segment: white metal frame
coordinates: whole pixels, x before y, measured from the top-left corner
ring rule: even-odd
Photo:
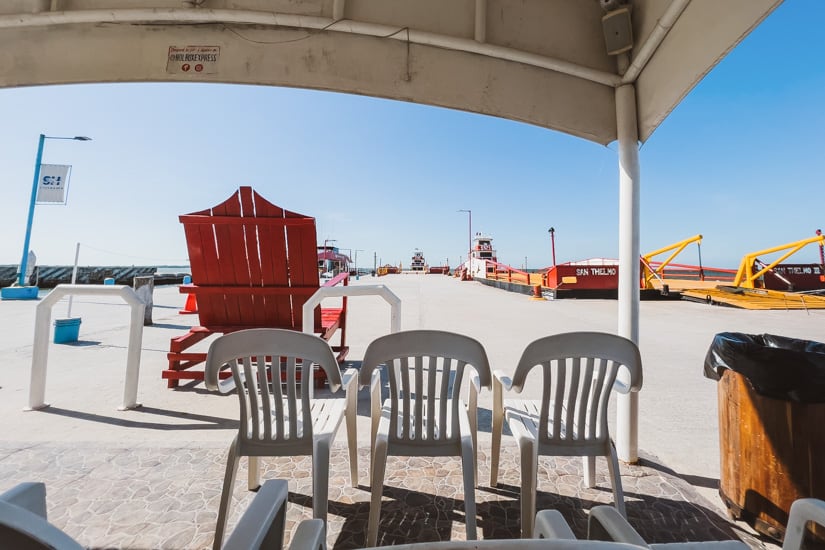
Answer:
[[[128,348],[123,400],[118,410],[126,410],[138,407],[137,394],[145,305],[130,286],[122,285],[74,285],[62,284],[57,286],[37,305],[31,369],[29,400],[27,410],[41,409],[50,406],[45,401],[45,392],[51,313],[53,306],[65,296],[84,295],[120,296],[131,308]]]
[[[359,285],[355,286],[339,286],[321,287],[303,304],[303,333],[314,334],[314,322],[313,311],[325,298],[361,296],[381,296],[391,307],[390,332],[394,333],[401,331],[401,300],[390,289],[383,285]]]

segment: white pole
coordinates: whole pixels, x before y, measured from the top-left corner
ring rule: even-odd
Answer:
[[[618,334],[631,340],[638,345],[639,330],[640,230],[640,173],[638,151],[638,133],[635,88],[633,84],[626,84],[616,89],[617,130],[619,146],[619,271],[618,302]],[[616,444],[618,459],[632,463],[638,461],[638,392],[617,395],[617,423]]]
[[[76,284],[76,278],[78,266],[80,243],[78,242],[76,246],[76,251],[73,270],[72,273],[71,283],[72,285]],[[71,314],[72,306],[73,295],[69,295],[68,307],[67,314],[67,318],[71,318]]]

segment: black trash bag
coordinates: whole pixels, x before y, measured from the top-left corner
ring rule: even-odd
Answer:
[[[825,403],[825,344],[821,343],[767,334],[755,335],[727,332],[716,335],[706,355],[704,366],[704,377],[719,381],[726,368],[745,376],[757,394],[767,397],[801,403]]]

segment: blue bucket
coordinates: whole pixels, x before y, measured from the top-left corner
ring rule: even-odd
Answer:
[[[54,334],[54,343],[58,344],[63,343],[77,342],[79,335],[79,330],[81,322],[81,318],[68,318],[55,320],[54,325],[55,329]]]
[[[103,284],[106,285],[114,285],[115,283],[115,279],[110,277],[111,278],[105,278]]]

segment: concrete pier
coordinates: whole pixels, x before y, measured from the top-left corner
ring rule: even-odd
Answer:
[[[227,449],[237,427],[237,397],[209,393],[199,381],[170,391],[161,377],[170,338],[183,334],[198,316],[177,314],[185,299],[174,286],[155,286],[153,324],[143,330],[138,397],[142,408],[118,412],[128,340],[129,307],[107,297],[75,297],[72,313],[84,319],[79,340],[71,345],[50,344],[47,389],[51,406],[41,411],[24,412],[29,386],[36,301],[0,303],[0,492],[22,481],[46,481],[50,520],[87,546],[200,548],[210,546]],[[719,454],[716,382],[703,378],[702,362],[714,335],[719,332],[771,333],[821,342],[824,311],[747,311],[682,301],[642,302],[640,347],[644,364],[644,385],[640,396],[639,465],[621,465],[629,519],[650,543],[677,540],[722,540],[739,536],[756,548],[772,545],[751,535],[743,524],[728,522],[718,495]],[[610,300],[531,300],[527,296],[445,276],[389,277],[363,277],[351,284],[386,284],[402,299],[401,329],[431,328],[462,332],[484,343],[493,368],[511,372],[526,344],[544,335],[575,330],[617,331],[617,302]],[[388,463],[381,542],[464,538],[459,461],[412,458]],[[342,430],[333,452],[328,543],[337,548],[355,548],[362,544],[368,503],[368,396],[365,389],[359,399],[360,488],[349,488]],[[490,392],[480,396],[479,530],[483,538],[506,538],[518,532],[518,467],[514,442],[505,434],[501,487],[489,488]],[[538,506],[560,508],[579,536],[584,536],[587,507],[612,501],[604,461],[597,461],[597,488],[582,488],[580,460],[551,458],[540,464]],[[369,341],[389,331],[389,307],[379,297],[357,297],[349,300],[349,362],[356,367]],[[290,477],[289,525],[311,515],[308,458],[265,460],[266,476]],[[236,483],[234,509],[238,514],[251,497],[242,481]],[[526,396],[538,396],[540,389],[527,383]],[[421,527],[413,539],[410,521]]]

